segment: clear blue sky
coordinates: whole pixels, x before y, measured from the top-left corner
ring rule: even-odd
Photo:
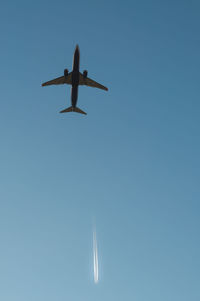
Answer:
[[[0,58],[1,106],[0,113],[1,161],[0,184],[0,301],[84,301],[119,301],[123,300],[146,301],[200,301],[200,295],[200,184],[200,90],[199,86],[200,74],[200,1],[160,1],[156,0],[118,1],[37,1],[2,1],[0,8],[1,53]],[[79,89],[78,106],[87,112],[87,116],[76,114],[59,114],[60,110],[70,105],[70,86],[41,87],[41,83],[63,74],[64,68],[71,69],[73,52],[77,43],[81,49],[81,70],[88,69],[88,76],[109,87],[109,92],[83,87]],[[95,218],[99,250],[100,280],[98,285],[94,285],[92,271],[92,226]]]

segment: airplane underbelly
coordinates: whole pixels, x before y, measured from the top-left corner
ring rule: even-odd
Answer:
[[[78,86],[72,86],[71,91],[71,98],[72,106],[75,107],[77,102],[78,94]]]
[[[79,72],[73,72],[72,75],[72,86],[78,86],[79,84]]]

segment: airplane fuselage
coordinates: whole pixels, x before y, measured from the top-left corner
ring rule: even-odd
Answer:
[[[77,46],[74,53],[73,62],[72,79],[71,97],[71,101],[72,107],[76,107],[78,97],[78,93],[79,77],[79,72],[80,58],[80,54],[78,46]]]

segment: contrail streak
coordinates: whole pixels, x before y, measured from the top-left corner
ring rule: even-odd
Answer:
[[[94,280],[95,284],[97,284],[99,280],[98,269],[98,257],[97,242],[96,235],[96,231],[94,228],[93,233],[93,261],[94,267],[93,265],[94,271]]]

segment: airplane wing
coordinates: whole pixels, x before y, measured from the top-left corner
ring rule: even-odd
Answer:
[[[108,88],[102,85],[91,79],[87,77],[84,77],[82,73],[79,73],[79,85],[84,85],[97,88],[107,91],[108,91]]]
[[[72,77],[70,72],[67,77],[63,76],[59,77],[44,83],[42,83],[42,86],[54,85],[67,84],[71,84],[72,80]]]

